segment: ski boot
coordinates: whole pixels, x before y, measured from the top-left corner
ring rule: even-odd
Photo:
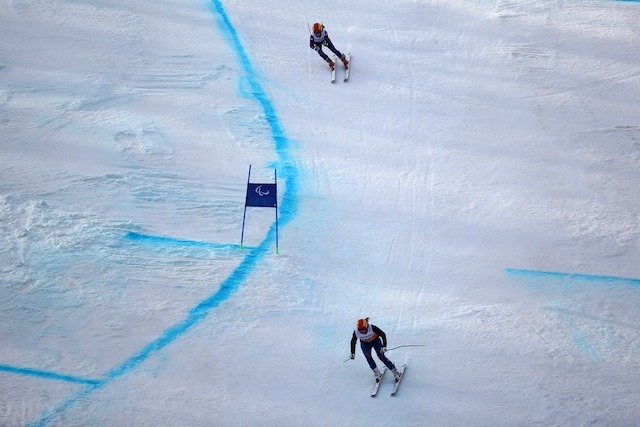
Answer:
[[[326,59],[326,60],[331,69],[333,70],[335,66],[334,62],[329,58]]]
[[[345,68],[348,68],[349,64],[348,60],[347,59],[345,54],[344,54],[339,58],[341,59],[343,63]]]
[[[394,367],[392,370],[392,372],[395,378],[395,381],[398,382],[400,380],[401,374],[397,369],[397,368]]]
[[[381,373],[377,367],[373,369],[375,382],[377,383],[380,382],[381,379],[383,374]]]

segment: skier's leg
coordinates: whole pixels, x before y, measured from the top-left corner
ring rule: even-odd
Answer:
[[[344,59],[344,55],[338,50],[337,49],[330,40],[326,40],[326,46],[335,54],[341,59]]]
[[[321,48],[317,51],[319,55],[323,60],[328,61],[329,59],[329,57],[325,54]]]
[[[380,338],[374,342],[373,348],[374,347],[379,358],[392,372],[397,383],[400,380],[401,374],[396,368],[394,364],[388,359],[382,350],[382,342]]]
[[[315,51],[317,51],[320,57],[332,67],[334,66],[333,61],[329,58],[327,54],[323,52],[321,44],[317,44],[315,45],[319,48]]]
[[[382,343],[381,339],[378,339],[374,341],[373,346],[379,359],[391,370],[393,371],[395,370],[395,366],[386,356],[382,351]]]
[[[371,354],[372,350],[372,343],[361,342],[361,348],[364,355],[369,365],[372,370],[376,369],[376,364]]]

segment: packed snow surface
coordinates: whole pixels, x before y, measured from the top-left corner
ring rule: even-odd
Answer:
[[[640,3],[603,0],[490,0],[304,1],[176,0],[144,1],[0,0],[0,426],[415,426],[640,426],[640,112]],[[374,378],[360,351],[349,361],[349,344],[355,321],[364,316],[387,333],[390,360],[409,366],[397,395],[391,398],[392,380],[387,374],[376,399],[368,397]],[[328,66],[308,45],[308,25],[321,20],[339,51],[353,53],[350,80],[344,83],[342,64],[332,85]],[[273,183],[277,172],[278,209],[248,207],[242,231],[249,166],[253,183]]]

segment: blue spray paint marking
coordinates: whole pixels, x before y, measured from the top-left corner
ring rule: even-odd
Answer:
[[[176,239],[167,237],[147,235],[130,231],[125,234],[125,239],[140,243],[155,244],[164,246],[187,247],[192,247],[207,250],[223,250],[228,249],[239,250],[240,246],[236,244],[221,244],[215,243],[181,239]],[[246,249],[254,249],[251,247],[243,246]]]
[[[608,286],[617,285],[632,286],[630,287],[640,286],[640,279],[615,276],[586,274],[518,269],[509,268],[505,269],[505,273],[512,276],[528,277],[537,280],[555,280],[561,283],[564,289],[572,288],[573,282],[578,282],[587,283],[593,285],[601,285]],[[572,317],[564,310],[562,310],[562,320],[571,330],[571,334],[573,341],[578,348],[588,355],[591,360],[598,363],[603,362],[603,358],[598,353],[595,346],[590,343],[580,329],[572,320]]]
[[[274,108],[268,96],[260,84],[260,79],[255,72],[236,31],[219,0],[212,0],[212,5],[217,14],[224,36],[229,42],[237,54],[240,64],[245,72],[248,85],[253,96],[259,103],[264,111],[266,120],[270,127],[276,150],[280,158],[280,163],[272,166],[277,166],[279,177],[286,179],[287,190],[297,195],[296,187],[297,169],[293,165],[286,151],[290,145],[290,140],[286,137],[278,119]],[[295,213],[297,202],[293,197],[285,197],[281,205],[281,223],[286,223],[290,221]]]
[[[599,355],[594,346],[589,343],[584,335],[577,327],[566,320],[571,325],[572,333],[572,337],[576,345],[590,357],[593,361],[598,363],[603,362],[603,358]]]
[[[10,365],[0,364],[0,371],[15,374],[36,377],[52,380],[67,381],[65,382],[95,385],[99,384],[103,381],[95,379],[88,379],[54,372],[28,368],[12,366]]]
[[[275,242],[275,222],[270,228],[264,241],[254,248],[250,250],[238,267],[221,283],[218,291],[191,309],[183,320],[165,330],[161,335],[125,361],[109,371],[102,382],[87,385],[54,407],[44,412],[39,420],[29,423],[30,426],[44,426],[93,392],[104,387],[114,380],[130,372],[152,355],[172,343],[204,318],[211,311],[227,299],[242,283]],[[280,178],[285,180],[286,187],[280,207],[280,222],[284,225],[292,220],[297,210],[297,170],[287,152],[289,145],[272,104],[257,77],[234,28],[231,23],[219,0],[212,0],[213,7],[220,21],[220,28],[236,53],[249,82],[253,96],[263,108],[266,116],[280,161],[278,165]]]
[[[547,271],[542,271],[509,268],[505,269],[505,273],[509,275],[529,276],[530,277],[575,280],[590,282],[597,284],[601,284],[605,283],[612,284],[624,284],[632,286],[640,286],[640,279],[620,277],[616,276],[596,275],[587,274],[567,273]]]

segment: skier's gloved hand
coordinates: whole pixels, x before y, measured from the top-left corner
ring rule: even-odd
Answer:
[[[353,353],[350,355],[350,359],[352,359],[352,361],[355,357],[355,353]]]
[[[382,347],[381,352],[382,350],[382,352],[384,355],[387,351],[386,347]]]
[[[319,51],[320,50],[320,46],[316,44],[314,44],[313,48],[315,51]]]
[[[325,39],[322,43],[324,46],[328,46],[328,39]]]

